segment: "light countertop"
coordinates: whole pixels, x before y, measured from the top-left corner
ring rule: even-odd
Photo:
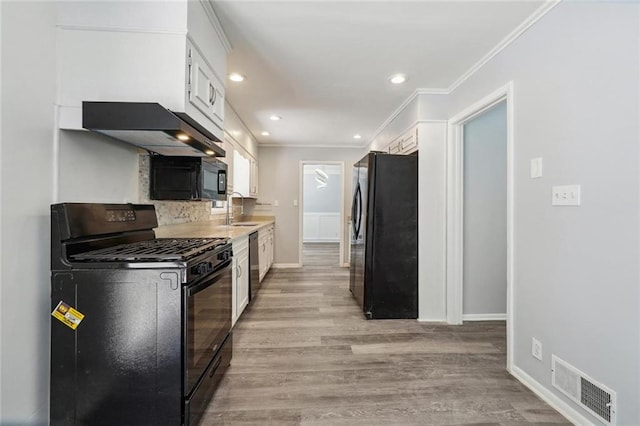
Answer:
[[[250,226],[221,225],[219,221],[205,221],[161,226],[155,229],[156,237],[159,238],[205,238],[220,237],[233,239],[248,235],[264,227],[274,224],[274,219],[262,219],[236,223],[243,224],[253,224]]]

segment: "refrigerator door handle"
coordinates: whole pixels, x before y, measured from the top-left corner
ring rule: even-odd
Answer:
[[[355,227],[355,240],[359,239],[360,229],[361,229],[362,213],[362,201],[361,188],[359,182],[356,191],[356,195],[357,205],[358,207],[356,216],[357,220],[358,221],[354,223]]]
[[[354,195],[352,203],[351,218],[352,233],[353,231],[352,239],[356,240],[357,236],[356,234],[357,224],[357,187],[355,192]]]

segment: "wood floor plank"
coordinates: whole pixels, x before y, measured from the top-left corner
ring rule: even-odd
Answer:
[[[348,291],[349,272],[347,268],[319,266],[328,247],[322,247],[322,253],[309,253],[317,264],[301,268],[272,270],[266,276],[260,293],[241,317],[234,329],[234,352],[232,362],[204,416],[201,425],[466,425],[568,425],[567,421],[506,372],[506,323],[498,321],[468,323],[461,326],[420,323],[414,320],[366,320]]]

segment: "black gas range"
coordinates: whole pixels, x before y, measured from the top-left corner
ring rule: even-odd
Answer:
[[[225,238],[193,238],[181,239],[155,238],[156,216],[153,205],[64,203],[52,205],[51,276],[51,400],[50,419],[51,425],[197,425],[232,357],[231,314],[231,243]]]

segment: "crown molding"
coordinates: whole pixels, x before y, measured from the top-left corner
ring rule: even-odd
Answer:
[[[387,126],[397,118],[419,95],[447,95],[451,92],[446,88],[419,88],[409,95],[396,110],[394,110],[390,116],[382,123],[374,133],[373,137],[367,140],[361,147],[364,148],[371,145],[373,142]]]
[[[420,89],[416,89],[416,94],[419,95],[446,95],[450,94],[450,90],[447,88],[428,88],[424,89],[418,88]]]
[[[269,148],[310,148],[319,149],[317,148],[324,149],[361,149],[365,147],[358,145],[318,145],[290,144],[258,143],[258,147],[260,148],[264,147]]]
[[[488,62],[523,34],[558,4],[563,0],[549,0],[542,5],[500,42],[480,60],[459,77],[449,88],[431,88],[417,89],[405,99],[401,105],[395,110],[390,115],[378,128],[374,133],[373,137],[367,140],[361,147],[364,148],[370,146],[374,141],[390,123],[394,121],[415,99],[418,95],[448,95],[451,93],[474,74]]]
[[[371,145],[373,142],[388,125],[392,122],[416,99],[419,94],[419,90],[415,90],[405,99],[399,107],[394,110],[391,114],[378,128],[374,133],[372,137],[365,142],[361,147],[364,148]]]
[[[452,92],[468,79],[487,63],[517,39],[557,5],[562,1],[560,0],[551,0],[546,2],[535,11],[525,20],[476,63],[463,74],[447,89],[448,93]]]
[[[172,35],[181,36],[187,35],[187,31],[175,29],[176,30],[152,29],[133,27],[107,26],[91,25],[75,25],[60,24],[56,25],[57,30],[72,31],[84,31],[107,32],[137,33],[144,34]]]
[[[200,0],[200,4],[201,3],[207,15],[219,38],[226,52],[227,53],[231,53],[232,47],[227,37],[221,24],[218,19],[214,9],[212,5],[211,0]]]

